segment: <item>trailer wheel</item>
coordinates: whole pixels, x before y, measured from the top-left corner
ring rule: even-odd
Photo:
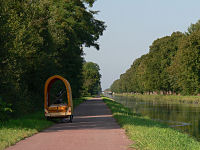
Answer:
[[[73,117],[73,115],[70,115],[70,119],[69,122],[72,123]]]
[[[46,118],[48,121],[52,121],[52,118],[51,117],[47,117]]]

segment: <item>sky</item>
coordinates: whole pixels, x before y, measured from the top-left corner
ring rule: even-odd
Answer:
[[[103,35],[98,41],[100,45],[100,50],[98,51],[92,47],[88,48],[84,48],[85,57],[86,61],[91,61],[98,64],[100,67],[100,72],[102,76],[101,81],[101,85],[103,90],[108,89],[115,80],[120,78],[120,74],[125,73],[131,66],[134,60],[149,52],[149,47],[153,41],[157,39],[171,34],[177,31],[186,32],[191,23],[196,23],[200,18],[200,0],[97,0],[93,6],[92,10],[96,10],[100,11],[98,15],[94,16],[98,19],[104,21],[107,27]]]

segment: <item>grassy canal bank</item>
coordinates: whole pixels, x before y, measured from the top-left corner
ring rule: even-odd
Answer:
[[[135,94],[131,94],[125,93],[123,94],[114,94],[117,96],[128,96],[140,99],[149,100],[157,100],[172,101],[177,102],[192,103],[200,103],[200,96],[189,96],[173,95],[149,95]]]
[[[152,120],[146,117],[138,115],[134,113],[128,108],[124,107],[123,105],[116,102],[111,99],[107,98],[103,98],[104,101],[111,110],[115,119],[116,119],[120,126],[125,129],[128,136],[135,143],[131,146],[137,149],[154,150],[199,150],[200,148],[200,142],[186,134],[184,134],[176,130],[171,128],[165,124],[158,122]]]
[[[12,119],[0,125],[0,150],[2,150],[9,146],[13,145],[19,141],[27,137],[31,136],[48,127],[54,124],[54,123],[45,119],[43,110],[42,112],[37,112],[32,114],[26,115],[17,119]],[[77,99],[73,100],[73,102],[74,108],[84,101],[86,99],[84,98],[79,98],[81,99]]]

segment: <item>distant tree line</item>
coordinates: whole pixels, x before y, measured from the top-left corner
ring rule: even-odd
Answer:
[[[97,41],[105,29],[104,22],[97,20],[94,16],[98,12],[90,10],[95,0],[43,0],[0,0],[0,119],[6,116],[3,112],[14,114],[22,114],[34,111],[43,107],[43,90],[46,79],[55,74],[61,75],[69,81],[72,87],[73,97],[80,97],[82,90],[83,80],[82,67],[84,62],[83,53],[83,46],[88,47],[92,46],[99,50],[99,47]]]
[[[200,93],[200,20],[196,23],[191,25],[186,33],[176,32],[172,33],[170,36],[166,36],[158,39],[153,42],[149,49],[149,53],[142,56],[134,61],[130,69],[127,70],[126,73],[120,75],[120,79],[114,81],[111,87],[111,91],[118,93],[128,93],[132,92],[135,93],[173,94],[192,95],[196,95]]]

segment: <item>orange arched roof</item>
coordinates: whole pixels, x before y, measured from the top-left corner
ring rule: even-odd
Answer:
[[[66,88],[67,92],[68,106],[71,107],[72,107],[73,103],[72,102],[72,96],[71,87],[69,83],[66,79],[61,76],[57,75],[55,75],[47,79],[46,83],[45,81],[44,97],[44,106],[46,110],[48,108],[49,96],[49,91],[51,87],[51,86],[56,80],[60,80],[63,81],[64,84]]]

